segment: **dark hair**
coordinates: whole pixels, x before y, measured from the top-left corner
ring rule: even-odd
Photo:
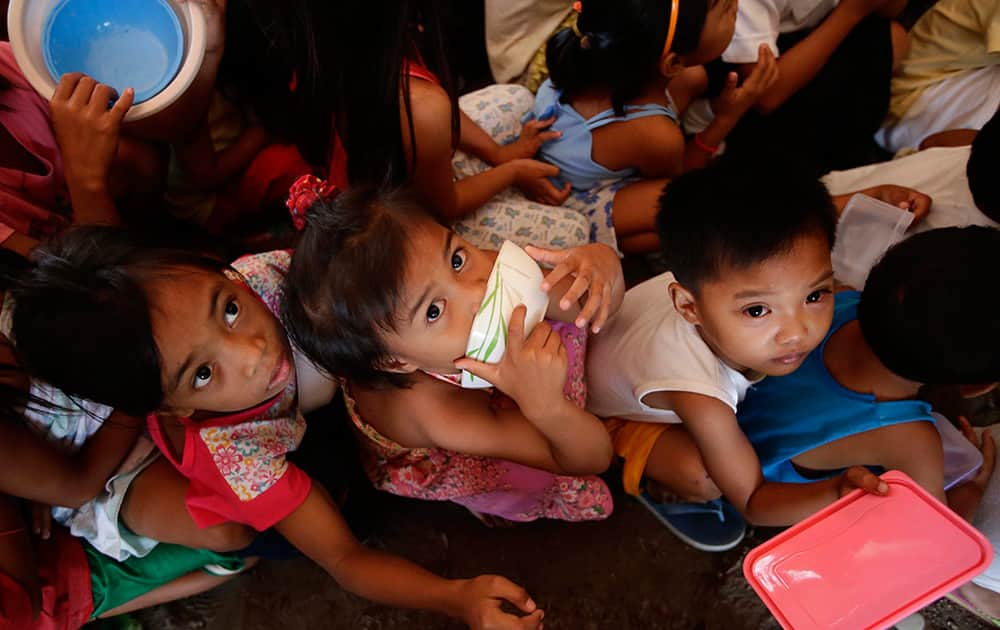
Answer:
[[[353,185],[401,184],[409,178],[408,153],[416,160],[417,149],[414,138],[408,74],[403,71],[405,61],[419,61],[435,74],[452,102],[452,142],[457,143],[459,123],[457,96],[452,87],[440,21],[442,0],[366,0],[362,1],[300,0],[241,0],[254,21],[259,36],[241,39],[256,47],[265,41],[271,58],[270,69],[278,73],[277,82],[286,86],[295,78],[296,88],[290,98],[293,109],[282,113],[292,121],[294,139],[305,157],[310,163],[326,165],[334,126],[348,154],[349,179]],[[409,125],[410,147],[404,146],[400,112],[405,112]]]
[[[383,339],[385,334],[394,330],[405,276],[410,231],[418,217],[430,218],[407,191],[380,192],[371,188],[353,188],[330,202],[317,202],[310,211],[306,227],[294,253],[284,286],[283,321],[291,339],[322,370],[365,386],[405,386],[410,382],[407,375],[385,371],[393,359]]]
[[[1000,222],[1000,182],[997,169],[1000,164],[1000,109],[978,132],[972,144],[966,171],[969,187],[976,205],[984,214],[993,220]]]
[[[864,338],[881,362],[894,373],[917,382],[935,384],[983,384],[1000,380],[1000,294],[994,290],[997,253],[1000,249],[1000,230],[979,226],[937,229],[912,236],[890,249],[869,275],[858,306],[858,319]]]
[[[696,293],[703,282],[714,280],[731,268],[743,269],[790,250],[797,239],[810,234],[822,235],[832,248],[835,236],[836,211],[826,187],[816,178],[790,167],[723,159],[705,168],[689,172],[666,185],[660,200],[657,227],[667,267],[685,287]]]
[[[140,416],[156,410],[162,404],[161,361],[152,330],[149,299],[143,285],[152,278],[186,267],[221,272],[229,267],[222,260],[199,253],[160,246],[137,238],[119,228],[90,226],[73,228],[32,253],[36,266],[25,273],[10,290],[15,303],[12,332],[19,361],[28,372],[73,396],[112,406],[132,415]]]
[[[639,96],[647,83],[656,73],[666,40],[672,4],[665,0],[585,0],[577,19],[578,36],[571,28],[562,29],[550,38],[546,47],[546,61],[553,84],[563,92],[563,100],[567,101],[584,90],[600,86],[610,90],[613,107],[618,116],[623,115],[626,102]],[[682,0],[679,4],[675,36],[670,50],[679,55],[687,54],[697,49],[708,11],[708,0]]]

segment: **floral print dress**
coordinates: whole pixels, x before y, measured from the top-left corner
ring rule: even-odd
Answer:
[[[501,459],[467,455],[439,448],[407,448],[382,435],[361,417],[350,394],[350,385],[344,384],[344,392],[347,409],[361,443],[362,459],[367,475],[376,488],[401,496],[429,500],[450,500],[471,510],[501,517],[513,521],[529,521],[544,518],[572,521],[600,520],[609,516],[613,508],[611,494],[605,483],[596,476],[579,477],[559,475]],[[564,395],[582,409],[587,398],[584,377],[586,333],[569,324],[552,323],[568,352],[569,365]],[[495,389],[491,401],[493,408],[514,408],[515,402]],[[435,377],[457,385],[457,378],[430,374]]]

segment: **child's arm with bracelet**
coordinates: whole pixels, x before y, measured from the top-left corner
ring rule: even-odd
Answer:
[[[680,416],[701,453],[708,474],[729,501],[752,523],[765,526],[786,526],[797,522],[818,511],[854,489],[861,488],[874,494],[886,494],[887,485],[865,468],[855,466],[833,478],[806,484],[765,482],[757,455],[746,436],[739,427],[736,416],[728,406],[716,399],[688,392],[657,392],[646,397],[645,402],[651,406],[673,410]]]
[[[779,77],[758,101],[757,109],[766,114],[774,111],[811,81],[825,65],[833,53],[855,26],[872,13],[882,10],[887,4],[887,0],[842,0],[810,34],[789,49],[782,52],[778,59]],[[745,77],[753,71],[757,62],[741,65],[740,74]]]
[[[497,457],[562,474],[579,475],[603,472],[610,463],[612,455],[610,440],[600,420],[567,400],[563,393],[567,367],[567,355],[560,336],[545,322],[540,322],[528,336],[524,334],[525,307],[519,306],[514,311],[509,326],[506,352],[498,364],[489,364],[466,358],[459,359],[454,365],[489,381],[518,404],[518,410],[491,410],[484,394],[473,395],[453,388],[449,396],[438,396],[438,407],[421,411],[423,431],[432,444],[467,454]]]
[[[714,118],[705,129],[698,133],[686,143],[684,156],[684,171],[703,167],[718,151],[721,144],[747,111],[756,104],[761,97],[778,80],[779,72],[778,63],[767,44],[760,46],[758,61],[740,85],[738,75],[734,72],[729,73],[723,90],[719,97],[713,101]]]
[[[434,610],[462,620],[473,629],[528,629],[540,627],[543,614],[523,589],[502,577],[485,575],[470,579],[449,580],[438,576],[402,558],[370,549],[359,543],[350,531],[328,494],[318,486],[314,484],[305,502],[290,515],[276,525],[276,529],[293,545],[325,569],[343,588],[362,597],[393,606]],[[506,600],[526,615],[521,617],[502,611],[501,606]]]

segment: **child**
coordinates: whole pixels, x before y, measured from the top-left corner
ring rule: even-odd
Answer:
[[[836,219],[835,206],[821,183],[792,169],[727,161],[684,176],[665,188],[658,220],[669,272],[630,289],[620,312],[594,341],[587,368],[590,393],[588,408],[608,421],[616,453],[625,458],[624,481],[626,491],[637,496],[643,475],[685,501],[704,502],[723,496],[753,523],[786,526],[816,511],[856,485],[875,492],[885,488],[875,477],[856,467],[828,480],[803,486],[764,482],[756,455],[736,420],[736,408],[750,387],[766,376],[792,373],[826,334],[833,314],[831,250]],[[681,539],[705,550],[722,550],[739,543],[745,527],[729,505],[656,505],[648,493],[643,500]]]
[[[555,110],[557,117],[551,128],[563,135],[541,146],[539,157],[559,167],[562,179],[572,184],[574,191],[568,205],[590,215],[593,239],[632,253],[656,250],[655,224],[656,200],[665,178],[673,178],[686,169],[704,165],[745,111],[776,78],[773,57],[765,51],[759,68],[741,87],[737,87],[735,73],[729,79],[714,122],[687,144],[678,123],[678,116],[704,87],[704,71],[693,67],[719,57],[732,36],[737,7],[736,0],[627,0],[588,0],[582,3],[576,27],[558,32],[548,43],[546,54],[551,78],[539,88],[534,111],[540,118]]]
[[[500,577],[484,576],[469,580],[444,580],[403,560],[369,550],[355,540],[328,494],[284,457],[298,446],[305,429],[298,394],[299,385],[314,381],[322,388],[331,382],[308,373],[308,363],[299,363],[276,316],[283,256],[280,252],[241,259],[232,269],[217,259],[140,243],[113,228],[74,229],[36,255],[37,268],[18,295],[13,327],[19,350],[30,370],[68,393],[101,402],[136,415],[148,415],[148,428],[163,455],[187,478],[186,509],[199,527],[237,521],[263,531],[271,526],[353,592],[394,605],[430,608],[461,618],[474,627],[496,623],[498,627],[539,626],[542,614],[523,590]],[[500,610],[501,600],[510,601],[528,616],[519,619]],[[302,391],[302,398],[315,398],[315,391]]]
[[[894,153],[906,148],[916,148],[926,136],[948,129],[979,129],[1000,108],[1000,8],[994,0],[942,0],[932,4],[908,33],[908,50],[892,80],[889,113],[876,138],[884,148]]]
[[[558,168],[532,159],[540,144],[552,136],[545,121],[481,128],[483,112],[458,106],[456,86],[451,81],[437,3],[390,0],[333,3],[293,0],[277,5],[270,0],[249,0],[246,4],[256,23],[260,45],[285,65],[273,69],[281,86],[295,85],[289,99],[296,114],[292,121],[264,120],[266,127],[290,126],[304,158],[323,169],[329,180],[341,190],[358,185],[410,185],[437,217],[454,224],[477,245],[488,246],[506,239],[549,247],[586,243],[586,222],[573,211],[558,207],[570,192],[553,185],[548,178],[558,174]],[[476,103],[484,99],[508,116],[519,103],[503,100],[508,86],[489,86],[487,94],[467,95]],[[458,158],[464,168],[453,168],[453,156]],[[500,146],[512,132],[516,139]]]
[[[956,385],[968,394],[987,392],[1000,380],[1000,320],[995,316],[1000,302],[992,292],[981,290],[992,283],[995,254],[1000,244],[1000,230],[977,226],[964,228],[945,228],[918,234],[894,246],[872,270],[862,292],[847,291],[836,294],[833,323],[820,344],[794,373],[759,384],[748,394],[739,411],[740,424],[759,455],[765,479],[795,483],[825,478],[847,465],[860,464],[902,469],[942,499],[941,445],[931,424],[930,404],[914,399],[923,384]],[[948,491],[949,504],[957,513],[971,520],[982,491],[960,485]],[[888,458],[879,455],[888,439],[907,446]],[[912,467],[917,457],[936,464]]]
[[[906,43],[905,30],[897,23],[888,21],[907,4],[902,0],[741,0],[733,38],[720,61],[708,68],[711,81],[720,85],[725,74],[737,69],[741,77],[749,76],[759,63],[772,61],[759,53],[766,46],[777,58],[779,79],[766,89],[757,104],[757,110],[744,117],[730,136],[726,150],[750,157],[766,152],[780,158],[793,154],[819,174],[835,168],[847,168],[870,162],[880,156],[872,138],[887,112],[890,78],[895,61],[902,58]]]
[[[506,353],[499,364],[489,365],[464,358],[473,319],[482,304],[496,254],[474,247],[434,220],[403,192],[385,194],[356,189],[340,195],[332,204],[313,195],[310,214],[287,277],[284,319],[296,344],[322,369],[343,379],[345,397],[362,445],[367,473],[376,487],[399,495],[432,500],[451,500],[473,511],[516,521],[552,518],[572,521],[603,519],[611,512],[611,495],[602,481],[592,475],[606,469],[611,456],[609,440],[597,418],[582,409],[585,396],[582,367],[588,321],[596,331],[619,302],[624,289],[620,265],[611,249],[598,244],[560,252],[529,249],[536,259],[558,265],[545,281],[554,297],[548,314],[577,324],[540,323],[528,336],[523,331],[524,307],[515,309],[508,332]],[[458,388],[462,368],[495,384],[495,393]],[[586,292],[588,297],[582,309],[573,304]],[[560,280],[576,276],[569,291]]]

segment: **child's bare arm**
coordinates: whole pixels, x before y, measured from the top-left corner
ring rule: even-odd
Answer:
[[[883,184],[877,186],[833,196],[832,199],[838,216],[842,213],[851,197],[856,194],[863,194],[908,211],[914,214],[913,222],[916,223],[924,219],[930,211],[930,207],[933,201],[931,197],[914,189],[892,184]]]
[[[645,397],[644,401],[651,406],[674,410],[682,419],[700,451],[709,475],[728,500],[752,523],[767,526],[783,526],[792,524],[821,509],[855,487],[862,487],[871,492],[885,493],[885,486],[876,476],[861,468],[853,468],[838,477],[806,484],[765,482],[759,461],[749,441],[740,428],[735,415],[727,405],[713,398],[688,392],[657,392]]]
[[[768,113],[775,110],[812,80],[827,62],[832,54],[857,24],[870,14],[878,10],[886,4],[885,0],[844,0],[838,4],[824,20],[806,37],[788,50],[783,52],[778,59],[779,78],[764,94],[759,100],[757,106],[760,111]],[[751,73],[756,63],[742,65],[739,73],[745,77]]]
[[[207,120],[205,120],[192,135],[173,145],[178,161],[181,167],[198,189],[207,190],[215,188],[223,184],[245,169],[266,144],[268,139],[266,132],[260,127],[252,127],[243,132],[232,145],[219,151],[215,150],[211,138]]]
[[[31,600],[33,617],[40,611],[42,601],[40,580],[32,542],[28,532],[17,500],[12,497],[0,494],[0,556],[0,572],[10,577],[26,590]]]
[[[992,434],[989,430],[984,430],[981,436],[977,436],[966,417],[959,417],[959,425],[966,438],[981,451],[983,458],[983,464],[974,476],[948,490],[946,494],[949,507],[966,520],[971,522],[982,500],[983,495],[989,483],[995,467],[996,449]]]
[[[455,181],[451,164],[453,151],[451,127],[451,102],[441,88],[426,81],[414,80],[411,84],[411,114],[416,147],[416,157],[411,150],[411,137],[405,111],[401,111],[403,145],[411,171],[411,180],[420,194],[442,219],[451,220],[459,218],[477,209],[502,190],[514,185],[521,186],[533,200],[560,206],[570,194],[569,184],[560,191],[546,179],[558,175],[559,168],[531,159],[516,159],[501,164],[476,175]]]
[[[399,607],[434,610],[462,620],[473,628],[521,629],[539,627],[543,614],[523,589],[499,576],[481,576],[472,579],[450,580],[438,576],[402,558],[367,548],[355,539],[327,493],[315,484],[304,503],[289,516],[276,525],[276,529],[293,545],[321,566],[345,589],[371,600]],[[500,610],[504,602],[510,602],[526,615],[521,617]]]
[[[547,129],[556,121],[554,116],[544,120],[532,120],[524,124],[520,135],[515,142],[502,146],[496,143],[490,135],[480,127],[464,112],[460,111],[460,132],[459,149],[476,156],[494,166],[517,159],[529,159],[535,156],[542,144],[549,140],[557,138],[562,134]]]

